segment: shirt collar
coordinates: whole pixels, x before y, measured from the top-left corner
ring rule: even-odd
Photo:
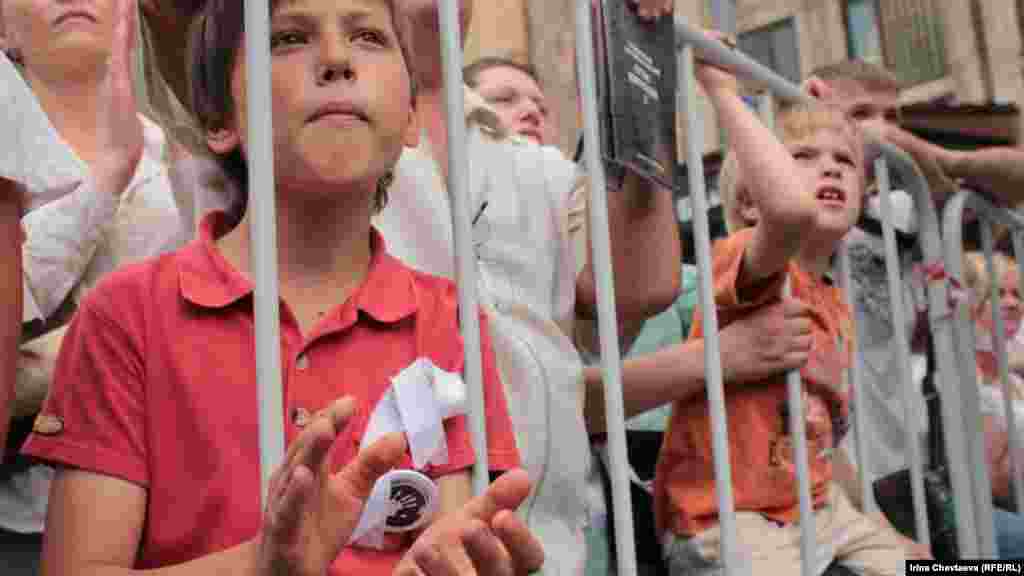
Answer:
[[[225,308],[253,293],[253,283],[240,273],[224,258],[215,245],[215,240],[227,232],[227,214],[214,210],[202,218],[197,238],[178,252],[178,274],[182,297],[193,304],[206,308]],[[362,311],[380,323],[395,323],[415,313],[418,308],[415,274],[387,252],[384,240],[377,230],[371,229],[371,259],[368,274],[350,298],[355,306],[345,306],[341,320],[346,325],[355,323],[357,311]]]

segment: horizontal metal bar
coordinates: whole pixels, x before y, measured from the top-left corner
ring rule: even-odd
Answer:
[[[688,44],[694,46],[699,59],[727,69],[769,90],[777,96],[787,101],[806,101],[811,97],[797,86],[741,52],[707,36],[703,29],[691,26],[684,21],[677,19],[675,23],[676,31],[677,50]]]
[[[972,193],[968,192],[966,196],[966,207],[971,209],[980,217],[991,222],[1001,224],[1015,230],[1024,230],[1024,215],[1014,210],[995,205],[978,193]]]

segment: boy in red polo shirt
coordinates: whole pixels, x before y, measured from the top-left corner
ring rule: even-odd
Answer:
[[[832,482],[832,455],[848,419],[848,392],[845,377],[854,325],[841,293],[828,279],[832,256],[860,213],[865,183],[863,144],[860,134],[840,110],[817,106],[793,106],[778,113],[779,138],[764,126],[739,95],[735,79],[718,69],[701,64],[697,77],[713,104],[733,148],[723,170],[720,189],[731,235],[715,246],[713,257],[714,291],[719,317],[724,326],[781,297],[782,284],[788,278],[794,297],[806,302],[811,312],[811,354],[801,373],[804,388],[803,419],[806,430],[819,558],[812,559],[819,575],[834,560],[861,574],[903,574],[905,556],[900,537],[853,508],[844,493]],[[784,374],[743,387],[725,382],[728,435],[739,547],[739,572],[788,574],[800,572],[800,539],[796,472]],[[721,574],[720,537],[707,396],[703,395],[675,403],[656,471],[655,503],[658,528],[664,533],[664,553],[672,574]],[[698,310],[690,338],[702,338],[702,319]]]
[[[257,430],[249,213],[238,219],[214,211],[203,220],[198,240],[175,253],[119,270],[100,283],[82,303],[65,339],[52,390],[25,452],[62,466],[54,483],[44,549],[44,566],[57,566],[53,573],[78,573],[89,567],[206,569],[214,572],[247,566],[246,543],[258,537],[264,517],[260,508]],[[459,373],[463,364],[454,286],[450,282],[413,271],[389,255],[369,219],[385,202],[390,173],[404,144],[414,141],[412,81],[404,51],[403,33],[389,0],[294,0],[271,3],[271,53],[284,393],[287,441],[292,442],[313,416],[347,395],[355,399],[354,414],[330,447],[329,468],[335,471],[355,457],[375,410],[399,373],[422,358],[446,372]],[[246,109],[241,2],[210,0],[193,26],[193,104],[212,151],[245,191]],[[442,514],[469,500],[469,469],[475,459],[464,416],[445,419],[446,458],[433,459],[421,471],[436,480]],[[509,470],[519,461],[485,326],[482,336],[489,461],[493,470]],[[346,547],[332,564],[330,574],[391,574],[412,540],[406,533],[376,548]],[[400,467],[413,467],[408,453]]]

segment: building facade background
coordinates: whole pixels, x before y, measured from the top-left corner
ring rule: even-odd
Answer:
[[[1024,26],[1024,0],[676,0],[676,16],[709,27],[719,20],[727,29],[733,22],[743,50],[787,78],[798,81],[816,67],[855,56],[887,65],[909,86],[903,97],[904,104],[935,103],[947,106],[976,105],[1006,105],[1020,102],[1024,89],[1022,70],[1022,30]],[[559,128],[559,147],[570,154],[578,136],[574,52],[575,0],[492,0],[476,2],[474,20],[467,38],[466,62],[485,55],[510,56],[535,65],[541,77]],[[720,143],[711,117],[706,115],[703,138],[708,153],[718,150]],[[1011,141],[1016,142],[1021,128],[1015,115]],[[686,143],[684,134],[679,149]]]

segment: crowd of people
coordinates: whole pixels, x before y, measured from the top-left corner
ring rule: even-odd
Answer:
[[[590,363],[597,351],[596,291],[587,239],[587,173],[555,147],[551,108],[536,70],[514,59],[491,56],[464,69],[469,186],[478,287],[489,485],[474,498],[468,473],[476,460],[463,407],[436,409],[458,393],[464,361],[457,302],[437,0],[295,0],[271,3],[271,88],[286,454],[261,500],[254,328],[243,7],[233,0],[0,0],[0,92],[9,152],[0,163],[0,307],[9,320],[0,331],[0,546],[0,563],[13,575],[166,573],[321,574],[607,574],[614,571],[601,445],[605,424],[603,373]],[[933,552],[862,502],[849,436],[851,343],[864,350],[866,412],[878,455],[867,464],[874,479],[906,467],[905,428],[927,440],[929,429],[903,420],[891,341],[896,330],[921,333],[919,325],[892,326],[888,299],[902,296],[913,311],[922,289],[907,272],[905,296],[888,295],[877,232],[864,222],[877,217],[866,144],[885,140],[907,150],[925,173],[938,207],[962,184],[1007,207],[1024,200],[1024,154],[1010,147],[954,152],[927,142],[900,128],[899,79],[873,63],[847,62],[816,70],[803,85],[815,102],[782,107],[776,134],[759,121],[733,74],[700,60],[697,75],[730,145],[719,184],[730,235],[715,245],[713,270],[741,565],[785,574],[800,569],[795,466],[783,374],[801,372],[821,573],[902,574],[906,558],[930,558]],[[623,400],[630,427],[664,433],[649,489],[657,557],[640,559],[644,573],[719,574],[723,570],[705,380],[704,318],[695,301],[696,271],[682,264],[674,191],[629,173],[608,198],[618,327],[623,350]],[[992,350],[991,287],[976,253],[965,258],[978,344],[978,363],[1000,556],[1024,557],[1024,517],[1012,512],[1005,402],[1024,413],[1024,388],[1017,377],[1004,399]],[[434,509],[366,533],[378,481],[398,469],[428,483]],[[1006,336],[1021,338],[1017,267],[1000,256],[998,291]],[[844,238],[852,245],[854,310],[833,281],[833,256]],[[624,0],[644,19],[672,17],[670,0]],[[463,33],[473,17],[474,1],[463,0],[458,13]],[[1011,347],[1011,370],[1024,372],[1024,347]],[[417,418],[399,416],[417,389],[429,398],[411,405]],[[136,89],[144,78],[150,98],[141,102]]]

